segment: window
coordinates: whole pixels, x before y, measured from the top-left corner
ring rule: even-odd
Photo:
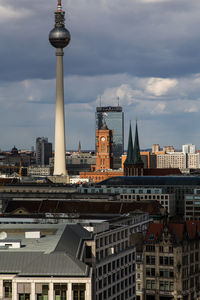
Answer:
[[[170,291],[174,291],[174,283],[172,282],[170,282],[170,288],[169,286],[170,290]]]
[[[150,252],[154,252],[155,250],[155,246],[151,245],[147,245],[146,247],[146,251]]]
[[[55,300],[66,300],[66,296],[67,284],[54,284],[54,290]]]
[[[146,271],[146,276],[152,277],[150,276],[155,276],[155,268],[147,268]]]
[[[173,282],[169,284],[169,282],[167,281],[160,281],[159,285],[160,283],[160,290],[163,291],[169,291],[169,287],[172,288],[172,286]]]
[[[155,263],[155,256],[146,256],[146,264],[150,264],[154,265]]]
[[[30,294],[19,294],[19,300],[30,300]]]
[[[4,293],[4,297],[7,298],[12,298],[12,281],[10,280],[6,280],[8,281],[3,281]]]
[[[85,288],[86,290],[85,284],[72,284],[73,296],[73,300],[85,300]]]
[[[36,283],[36,288],[37,300],[48,300],[48,292],[49,288],[48,284],[44,284]]]
[[[173,270],[164,269],[160,269],[160,274],[159,272],[160,276],[160,277],[169,278],[173,278],[174,277],[174,273]]]
[[[174,258],[172,257],[171,257],[163,256],[165,257],[161,256],[159,258],[159,264],[162,265],[169,265],[173,266],[174,262]]]
[[[146,283],[146,288],[149,289],[155,289],[155,281],[153,280],[147,280]]]
[[[30,283],[18,283],[17,286],[17,291],[19,298],[17,299],[22,300],[30,300],[31,287]]]

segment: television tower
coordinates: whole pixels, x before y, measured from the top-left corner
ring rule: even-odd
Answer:
[[[65,139],[65,125],[64,102],[64,92],[63,69],[63,54],[64,56],[63,48],[69,44],[70,40],[70,35],[69,31],[65,27],[65,13],[62,8],[61,0],[58,0],[57,5],[57,11],[53,14],[55,14],[55,24],[54,28],[50,31],[49,36],[49,40],[52,46],[56,48],[56,62],[57,60],[56,67],[56,104],[55,127],[55,142],[54,165],[54,175],[63,175],[67,176],[68,174],[66,169],[65,148],[66,150]]]

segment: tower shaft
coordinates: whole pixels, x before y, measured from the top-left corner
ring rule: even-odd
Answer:
[[[67,175],[66,165],[65,152],[65,123],[64,102],[64,90],[63,69],[63,57],[64,53],[62,48],[57,48],[56,53],[57,66],[56,67],[56,105],[55,126],[55,144],[54,165],[54,175]]]

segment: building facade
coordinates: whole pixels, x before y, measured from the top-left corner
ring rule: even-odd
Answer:
[[[184,217],[185,220],[200,220],[200,190],[195,188],[193,194],[187,195],[185,195],[184,200],[185,204]]]
[[[89,300],[120,299],[135,300],[135,248],[131,244],[132,227],[130,218],[119,219],[109,222],[102,221],[95,222],[89,221],[83,225],[77,224],[20,224],[10,225],[12,224],[1,225],[3,232],[0,245],[1,249],[0,274],[0,297],[15,300]]]
[[[157,154],[157,168],[175,168],[184,169],[191,168],[198,169],[200,166],[200,153],[193,153],[175,152],[167,152],[169,153],[161,154]]]
[[[48,138],[44,137],[38,137],[36,140],[36,164],[44,166],[45,165],[49,165],[49,158],[52,157],[52,143],[50,143],[48,142]]]
[[[199,252],[200,244],[199,235],[200,223],[197,221],[188,221],[184,224],[170,223],[161,224],[151,223],[145,239],[144,254],[143,282],[144,286],[144,294],[138,300],[144,299],[147,300],[190,300],[199,299],[200,267]]]

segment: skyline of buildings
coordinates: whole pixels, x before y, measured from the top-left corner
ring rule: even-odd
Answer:
[[[56,49],[56,105],[54,157],[49,158],[53,153],[51,144],[47,138],[41,137],[36,138],[36,153],[19,151],[14,145],[10,153],[1,153],[0,169],[9,168],[13,163],[16,173],[8,177],[1,175],[0,204],[0,299],[5,300],[200,300],[200,176],[182,176],[181,169],[195,167],[200,174],[200,151],[192,144],[182,144],[182,152],[177,152],[172,145],[164,146],[161,152],[159,144],[153,144],[152,151],[140,151],[139,136],[144,138],[143,129],[138,133],[137,118],[134,128],[135,135],[133,140],[131,122],[127,147],[127,155],[124,155],[124,114],[122,106],[96,107],[96,137],[95,141],[96,155],[82,153],[80,141],[76,153],[70,154],[66,152],[65,138],[74,137],[74,128],[68,127],[65,134],[64,79],[63,64],[63,48],[70,43],[70,33],[65,27],[65,13],[62,9],[61,0],[57,0],[57,9],[55,13],[55,25],[49,35],[49,41]],[[138,102],[144,101],[140,110],[148,115],[158,114],[164,116],[167,111],[164,98],[168,91],[172,93],[177,84],[177,80],[164,78],[155,83],[155,78],[146,82],[146,104],[144,98],[145,94],[134,86],[134,97],[128,83],[119,87],[116,93],[127,100],[126,104],[136,112]],[[83,127],[78,110],[74,117],[71,111],[66,119],[69,124],[75,119],[77,126]],[[66,66],[81,66],[80,60],[77,65],[70,56],[70,50]],[[110,0],[109,7],[104,3],[105,7],[117,12],[117,4]],[[91,107],[79,105],[82,113],[92,113]],[[74,40],[73,51],[81,47],[75,43],[81,38],[73,34]],[[155,138],[156,127],[151,135],[151,129],[147,126],[147,136]],[[48,126],[47,117],[52,121],[46,109],[44,123]],[[100,39],[99,32],[91,26],[91,18],[88,18],[91,28]],[[69,177],[66,162],[71,165],[72,172]],[[120,54],[121,42],[115,52],[116,57]],[[86,130],[87,139],[86,144],[93,136]],[[168,130],[164,136],[171,135],[169,117]],[[111,49],[106,65],[112,61]],[[78,89],[81,96],[85,93],[79,84]],[[104,32],[104,46],[107,47],[107,36]],[[160,99],[158,103],[152,98],[152,93]],[[118,58],[115,71],[123,60]],[[124,57],[128,60],[128,50],[127,45]],[[95,157],[95,165],[91,164],[89,173],[87,169]],[[27,168],[23,168],[22,157],[27,164]],[[88,42],[84,35],[81,26],[81,37]],[[113,92],[104,91],[110,98]],[[27,99],[34,103],[34,95]],[[95,56],[95,68],[99,64]],[[78,176],[70,176],[78,170]],[[24,18],[28,11],[22,10]],[[80,19],[85,14],[76,14]],[[24,176],[22,171],[26,172],[30,177]],[[26,80],[24,87],[30,87]],[[41,48],[38,38],[37,48]],[[194,112],[195,107],[190,108],[190,112]],[[147,102],[151,107],[149,114]],[[108,71],[112,73],[111,64]],[[115,26],[115,32],[120,33]],[[84,180],[78,182],[82,176]],[[135,39],[139,36],[134,33]],[[137,63],[142,66],[141,60]],[[73,12],[72,19],[76,16]],[[45,90],[47,94],[51,91]]]

